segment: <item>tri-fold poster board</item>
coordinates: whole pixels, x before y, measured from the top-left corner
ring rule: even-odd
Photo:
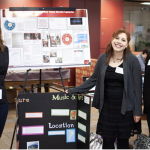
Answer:
[[[6,43],[5,44],[9,49],[9,70],[23,70],[34,69],[57,68],[61,68],[87,66],[91,65],[90,48],[89,30],[88,21],[88,13],[86,9],[76,9],[76,11],[10,11],[7,9],[3,9],[1,12],[1,25],[3,38]]]
[[[17,137],[17,148],[22,149],[29,149],[33,148],[38,149],[89,149],[90,122],[90,107],[91,101],[90,97],[81,95],[74,95],[74,94],[70,96],[63,92],[59,93],[27,93],[19,94],[17,99],[18,103],[18,112]]]

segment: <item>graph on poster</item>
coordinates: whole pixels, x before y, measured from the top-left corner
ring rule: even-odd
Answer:
[[[10,11],[7,9],[3,9],[1,12],[1,23],[2,33],[5,44],[9,49],[9,70],[19,70],[36,69],[57,68],[62,67],[60,68],[87,66],[91,65],[90,46],[89,32],[88,21],[88,13],[86,9],[76,9],[76,11]]]

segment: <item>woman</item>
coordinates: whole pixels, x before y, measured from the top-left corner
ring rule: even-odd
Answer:
[[[150,135],[150,97],[149,99],[150,95],[149,93],[150,91],[150,51],[149,51],[146,59],[145,68],[144,84],[143,91],[144,108],[144,112],[147,116],[147,120],[149,131],[149,137]]]
[[[5,77],[7,72],[9,59],[8,56],[8,49],[5,45],[4,47],[4,42],[2,38],[2,33],[0,28],[0,138],[1,136],[3,131],[7,116],[8,112],[8,106],[6,92],[4,81]]]
[[[103,149],[113,149],[115,140],[117,137],[117,149],[129,149],[129,140],[131,133],[134,129],[134,122],[137,123],[142,115],[142,85],[141,68],[138,60],[135,55],[131,53],[129,45],[130,35],[127,31],[123,29],[119,29],[114,32],[111,40],[107,47],[106,52],[99,56],[94,72],[90,78],[85,82],[79,86],[73,89],[69,89],[66,93],[70,94],[79,92],[83,92],[87,91],[96,85],[96,89],[94,95],[92,106],[99,109],[99,119],[97,125],[97,134],[103,135]]]

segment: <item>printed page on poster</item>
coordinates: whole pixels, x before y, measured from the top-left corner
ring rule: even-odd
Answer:
[[[76,11],[10,11],[7,9],[1,9],[1,23],[2,35],[6,45],[9,49],[9,71],[14,70],[40,69],[54,68],[81,67],[87,66],[91,65],[90,46],[90,43],[88,21],[88,13],[86,9],[76,9]]]

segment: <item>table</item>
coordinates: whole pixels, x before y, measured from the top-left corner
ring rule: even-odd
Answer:
[[[11,71],[12,72],[8,72],[6,75],[5,81],[5,85],[6,87],[11,86],[20,86],[22,88],[24,84],[24,82],[26,75],[26,71]],[[47,69],[41,71],[41,84],[45,84],[49,85],[50,83],[57,82],[61,82],[61,79],[60,75],[59,70]],[[35,71],[30,71],[28,72],[28,76],[27,80],[26,85],[32,85],[31,89],[33,86],[33,84],[37,84],[36,85],[40,84],[40,70],[33,70]],[[61,69],[61,71],[64,82],[69,82],[70,80],[70,69]],[[45,88],[45,91],[48,92],[48,88]]]

